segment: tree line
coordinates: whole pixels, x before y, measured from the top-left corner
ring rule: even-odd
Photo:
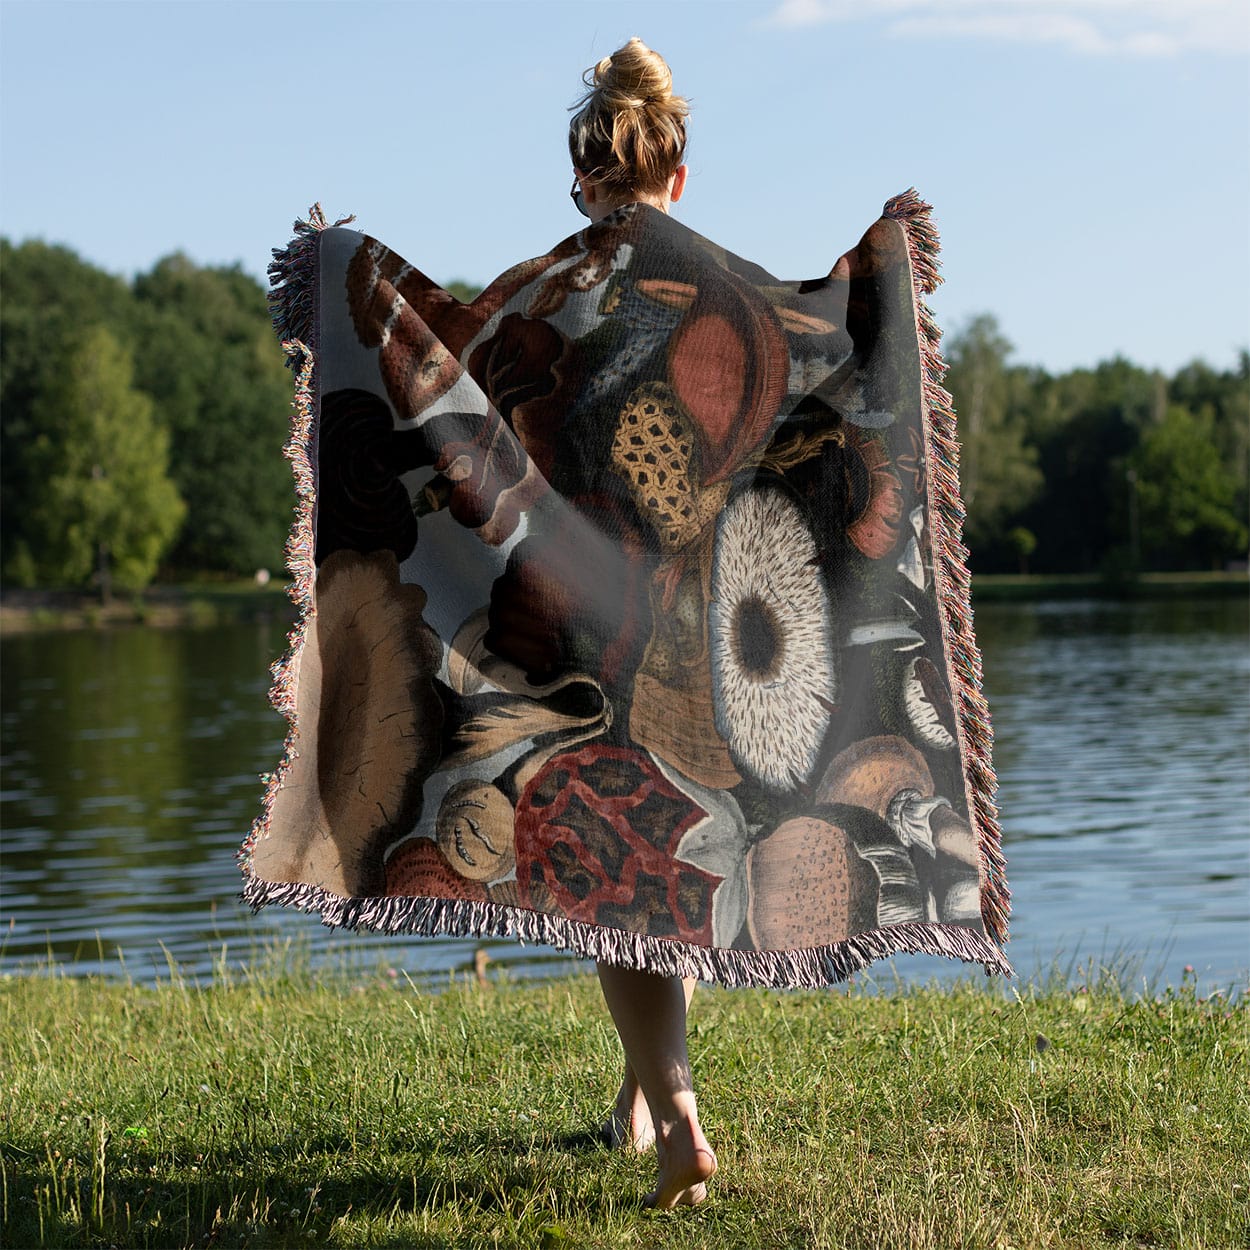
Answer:
[[[0,240],[0,412],[0,576],[7,585],[82,585],[101,581],[129,589],[143,587],[160,571],[250,574],[260,567],[278,568],[291,514],[290,471],[280,454],[288,424],[291,383],[270,326],[262,286],[239,268],[202,268],[180,255],[169,256],[130,282],[102,271],[63,247]]]
[[[157,576],[242,575],[279,567],[294,502],[290,471],[279,452],[287,436],[292,381],[271,330],[264,289],[239,267],[205,267],[173,254],[129,282],[98,269],[65,247],[0,239],[0,577],[6,585],[140,589]],[[1220,371],[1197,360],[1169,377],[1119,359],[1057,375],[1012,362],[1012,349],[991,316],[980,316],[948,339],[945,347],[964,448],[961,469],[968,515],[965,533],[977,571],[1104,572],[1217,568],[1245,557],[1250,496],[1250,354],[1243,351],[1235,369]],[[457,282],[455,293],[467,299],[475,290]]]
[[[1060,374],[1011,362],[1012,348],[991,316],[979,316],[948,341],[946,385],[954,397],[962,441],[961,478],[968,511],[965,536],[974,553],[973,570],[1101,573],[1118,577],[1138,572],[1216,569],[1246,558],[1250,504],[1250,353],[1242,349],[1235,368],[1222,371],[1196,360],[1169,376],[1119,358]]]

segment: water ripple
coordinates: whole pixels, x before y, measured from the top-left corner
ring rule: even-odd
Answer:
[[[12,638],[0,643],[0,745],[4,854],[0,909],[8,934],[0,950],[0,969],[11,970],[48,957],[81,972],[118,971],[118,957],[139,981],[167,975],[171,963],[196,978],[295,934],[310,944],[317,962],[355,959],[440,976],[469,965],[478,945],[519,975],[542,974],[574,965],[565,955],[508,941],[410,940],[327,932],[314,918],[280,908],[252,916],[238,901],[237,846],[258,809],[261,773],[273,767],[281,751],[282,726],[264,701],[266,667],[285,643],[279,626],[250,625],[203,631],[126,631]],[[1001,807],[1014,901],[1012,958],[1026,975],[1064,951],[1156,951],[1170,979],[1188,962],[1227,986],[1250,968],[1250,709],[1246,603],[987,605],[976,614],[996,735]],[[947,969],[941,960],[899,960],[904,974],[928,978]]]

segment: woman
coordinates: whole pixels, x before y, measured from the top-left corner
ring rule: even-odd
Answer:
[[[659,1162],[659,1181],[648,1201],[659,1208],[697,1204],[706,1198],[706,1183],[716,1170],[717,1160],[700,1127],[686,1044],[686,1014],[696,982],[693,978],[664,977],[598,962],[598,975],[626,1055],[625,1077],[603,1135],[612,1144],[643,1151],[654,1144]],[[629,203],[644,202],[666,213],[684,192],[687,103],[672,92],[672,75],[664,59],[636,37],[587,72],[588,88],[569,127],[569,147],[576,179],[572,195],[580,210],[595,223]]]
[[[1002,972],[1007,900],[992,797],[990,743],[958,535],[957,448],[932,324],[919,298],[936,282],[929,208],[908,191],[824,277],[783,282],[667,216],[685,186],[685,107],[660,56],[634,40],[596,66],[569,133],[576,199],[591,224],[460,302],[379,241],[314,216],[273,263],[275,323],[301,371],[291,452],[301,501],[290,549],[301,618],[273,691],[292,728],[243,855],[246,900],[315,909],[326,924],[415,933],[521,937],[593,959],[626,1055],[625,1077],[604,1134],[622,1148],[657,1148],[656,1207],[702,1202],[717,1160],[700,1126],[686,1046],[686,1010],[697,978],[732,986],[823,987],[894,951],[956,956]]]

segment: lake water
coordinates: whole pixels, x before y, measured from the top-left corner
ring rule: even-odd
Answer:
[[[124,973],[141,982],[167,977],[171,967],[205,980],[219,963],[245,964],[292,939],[314,959],[431,979],[470,965],[479,944],[516,975],[539,975],[576,966],[564,955],[507,941],[400,939],[329,932],[312,917],[273,907],[254,917],[237,900],[235,853],[259,803],[258,774],[275,766],[284,726],[266,704],[267,666],[285,643],[280,623],[197,629],[135,629],[16,636],[0,642],[0,828],[0,971],[16,972],[53,961],[72,972]],[[1009,956],[1025,978],[1058,967],[1071,975],[1090,958],[1113,962],[1156,984],[1177,983],[1188,964],[1206,987],[1244,988],[1250,963],[1250,663],[1246,599],[1185,601],[984,604],[976,615],[997,739],[996,756],[1014,910]],[[913,958],[894,963],[904,979],[926,979],[960,970],[944,960]]]

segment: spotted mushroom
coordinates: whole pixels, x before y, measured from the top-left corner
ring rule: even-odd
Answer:
[[[747,922],[750,939],[756,949],[784,949],[838,942],[876,925],[879,888],[873,869],[857,852],[846,832],[835,824],[806,815],[785,821],[749,850],[747,858],[748,899]]]

